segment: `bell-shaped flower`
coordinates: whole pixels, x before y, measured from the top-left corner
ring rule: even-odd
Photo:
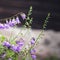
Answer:
[[[16,43],[18,45],[21,47],[24,45],[24,41],[21,37],[20,40],[17,40]]]
[[[17,24],[21,23],[18,17],[16,17],[16,20]]]
[[[26,19],[26,14],[24,13],[22,13],[20,14],[23,20]]]
[[[3,46],[6,46],[4,47],[10,48],[11,46],[9,42],[5,41],[3,42]]]
[[[7,29],[11,27],[7,24],[4,24],[4,28],[8,28]]]
[[[12,45],[10,49],[17,53],[20,52],[21,48],[22,47],[18,46]]]
[[[31,44],[34,44],[35,43],[35,39],[36,38],[32,37],[31,42]]]
[[[0,25],[0,29],[4,29],[4,26],[1,22]]]
[[[11,20],[10,18],[8,25],[12,27],[14,26],[14,25]]]
[[[36,55],[31,55],[32,59],[35,60],[36,60]]]
[[[31,56],[33,60],[36,60],[36,54],[35,56],[36,50],[34,49],[33,48],[30,52]]]

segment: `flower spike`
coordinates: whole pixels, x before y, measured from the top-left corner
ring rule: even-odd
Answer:
[[[17,18],[16,16],[16,20],[17,24],[21,23],[18,16]]]

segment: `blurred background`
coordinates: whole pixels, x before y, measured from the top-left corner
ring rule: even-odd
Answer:
[[[26,15],[29,10],[29,7],[32,6],[33,8],[33,13],[32,11],[33,15],[32,13],[33,21],[32,28],[35,29],[41,29],[44,21],[46,17],[49,12],[51,13],[51,15],[49,19],[49,21],[47,25],[47,29],[51,29],[56,31],[60,31],[60,0],[0,0],[0,19],[3,18],[10,17],[14,15],[19,12],[24,12]],[[0,22],[5,22],[2,20],[0,20]]]

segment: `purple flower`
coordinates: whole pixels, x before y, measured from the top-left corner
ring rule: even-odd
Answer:
[[[32,51],[31,49],[31,54],[33,54],[37,51],[34,49]]]
[[[30,52],[31,56],[33,60],[36,60],[36,55],[35,54],[36,50],[34,49],[33,48]]]
[[[17,43],[20,47],[23,46],[24,42],[18,41],[16,41],[16,45]]]
[[[7,30],[10,26],[8,24],[4,24],[4,28],[7,28]]]
[[[17,40],[16,43],[17,44],[21,47],[24,45],[24,41],[21,37],[20,40]]]
[[[13,27],[14,25],[14,23],[12,23],[11,19],[8,24],[9,26]]]
[[[6,21],[6,24],[10,26],[11,27],[12,27],[17,24],[16,23],[15,19],[10,20],[12,19],[10,19],[8,23],[8,21]]]
[[[3,46],[7,46],[5,47],[10,48],[10,46],[11,46],[9,42],[5,41],[3,42]]]
[[[21,23],[18,17],[16,17],[16,20],[17,24]]]
[[[12,49],[13,51],[18,53],[19,51],[20,53],[21,47],[20,46],[16,46],[12,45],[11,47],[11,51]]]
[[[10,18],[9,23],[7,20],[6,23],[7,24],[11,27],[15,26],[15,25],[20,23],[18,16],[15,21],[14,17],[12,20]]]
[[[3,29],[11,27],[9,25],[5,23],[5,24],[0,23],[0,29]]]
[[[21,16],[23,20],[27,18],[26,17],[25,13],[21,13]]]
[[[0,29],[4,29],[4,26],[1,22],[0,25]]]
[[[16,25],[17,23],[15,19],[13,18],[12,20],[12,24]]]
[[[36,55],[31,55],[32,59],[35,60],[36,60]]]
[[[36,50],[34,49],[33,48],[30,52],[30,54],[35,54]]]
[[[0,29],[2,29],[12,27],[16,25],[17,24],[21,23],[18,17],[17,16],[15,20],[13,17],[12,21],[10,18],[9,22],[7,19],[6,22],[5,24],[0,23]]]
[[[31,41],[31,44],[34,44],[35,42],[35,38],[33,37]]]

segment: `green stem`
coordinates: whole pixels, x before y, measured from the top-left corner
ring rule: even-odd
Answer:
[[[50,13],[48,13],[48,16],[47,16],[45,21],[43,25],[43,29],[42,30],[40,34],[39,32],[39,34],[36,40],[35,39],[35,44],[32,46],[31,46],[30,50],[33,49],[39,39],[43,34],[43,32],[47,25],[48,20],[50,16]]]

